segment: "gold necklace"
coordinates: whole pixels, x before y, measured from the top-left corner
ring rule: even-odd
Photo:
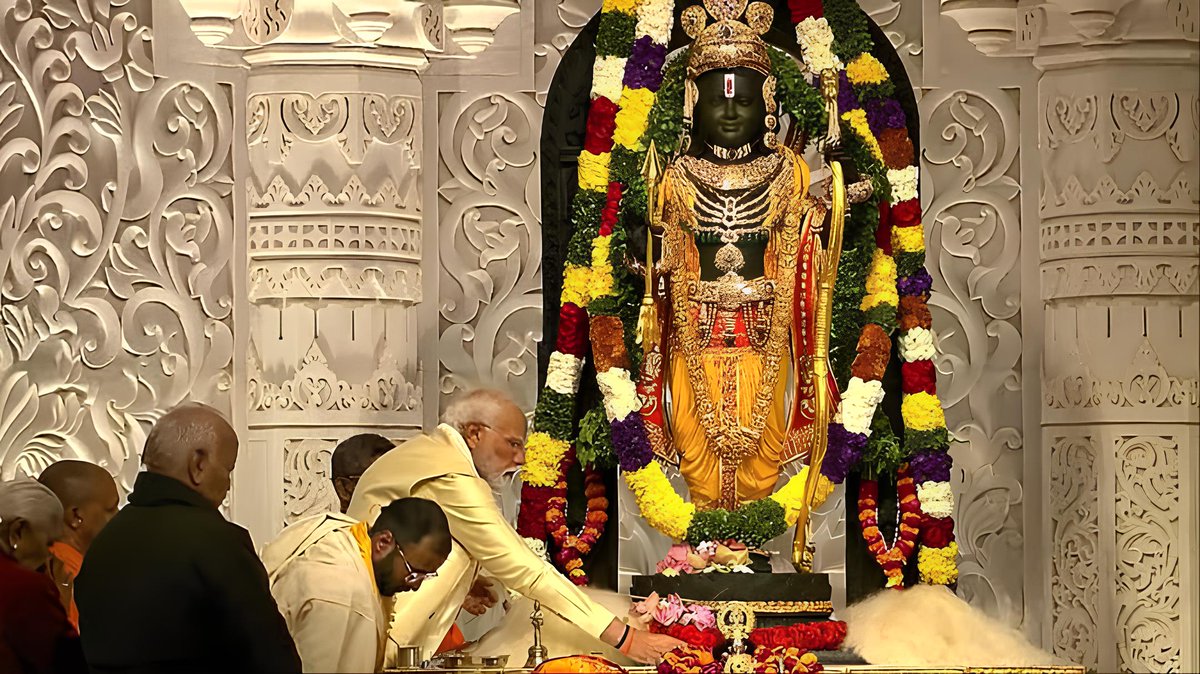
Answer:
[[[728,161],[737,161],[743,159],[749,155],[751,151],[751,144],[747,143],[737,148],[728,148],[716,145],[708,144],[714,155],[720,159]]]

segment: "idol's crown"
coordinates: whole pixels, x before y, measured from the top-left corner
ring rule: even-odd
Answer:
[[[703,0],[703,5],[692,5],[682,13],[681,22],[686,32],[693,40],[688,61],[688,78],[693,80],[704,72],[715,69],[748,68],[766,75],[771,75],[771,64],[767,46],[760,36],[769,29],[773,20],[773,9],[764,2],[749,2],[745,0]]]

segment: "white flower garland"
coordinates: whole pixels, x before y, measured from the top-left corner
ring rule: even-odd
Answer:
[[[551,354],[547,369],[546,386],[555,392],[564,395],[574,397],[578,390],[582,368],[584,364],[583,360],[573,355],[556,351]]]
[[[593,99],[603,96],[613,103],[619,102],[623,88],[623,81],[627,59],[613,56],[606,56],[597,59],[594,66],[591,95]]]
[[[818,74],[827,70],[834,70],[839,71],[843,69],[843,65],[838,57],[832,52],[833,32],[827,21],[824,17],[818,18],[808,17],[796,26],[796,34],[798,43],[801,47],[802,59],[809,72],[813,74]]]
[[[951,486],[948,482],[925,481],[917,486],[918,498],[922,511],[932,518],[941,519],[953,516],[954,502]]]
[[[605,372],[597,374],[597,383],[603,394],[606,416],[610,422],[623,419],[633,413],[641,410],[642,405],[634,383],[628,371],[623,368],[614,367]]]
[[[934,342],[934,332],[925,328],[917,326],[904,332],[898,340],[898,347],[900,358],[905,362],[914,362],[924,360],[932,360],[936,354],[936,348]]]
[[[673,2],[660,0],[653,0],[640,3],[637,9],[637,23],[635,29],[635,37],[649,36],[655,44],[666,44],[669,40],[673,22]]]
[[[847,431],[864,435],[869,437],[871,432],[871,424],[876,408],[882,401],[884,397],[882,381],[865,381],[857,377],[852,377],[843,395],[838,409],[835,414],[834,421],[842,424]]]
[[[918,171],[916,166],[910,166],[903,169],[888,169],[887,177],[892,189],[892,203],[896,204],[917,198],[918,194]]]

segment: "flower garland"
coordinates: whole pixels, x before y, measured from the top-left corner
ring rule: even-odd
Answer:
[[[861,484],[858,502],[858,515],[864,539],[877,564],[882,568],[887,579],[886,588],[903,588],[903,570],[916,546],[921,518],[921,505],[906,463],[898,471],[897,489],[899,518],[895,539],[892,545],[887,545],[879,528],[877,516],[878,494],[878,480],[864,478]]]
[[[571,536],[565,525],[565,473],[575,458],[571,445],[574,435],[575,403],[589,340],[610,423],[614,414],[628,416],[642,407],[627,372],[632,365],[624,344],[632,344],[632,330],[625,330],[618,315],[627,303],[619,300],[634,285],[623,267],[625,234],[619,223],[623,205],[631,193],[630,167],[640,167],[641,141],[662,77],[661,71],[673,22],[673,0],[604,0],[595,46],[596,50],[583,152],[579,155],[578,190],[572,204],[573,233],[568,244],[555,348],[535,412],[534,431],[527,440],[518,532],[531,541],[551,538],[559,548],[554,561],[578,584],[587,584],[581,561],[604,531],[598,507],[604,503],[602,480],[593,475],[589,481],[589,511],[580,536]]]
[[[585,497],[587,501],[585,520],[582,532],[577,536],[572,534],[566,520],[567,498],[567,470],[572,462],[563,460],[553,496],[547,500],[546,521],[547,529],[558,551],[555,555],[555,563],[567,573],[568,578],[578,585],[586,585],[587,577],[582,568],[582,558],[589,554],[603,534],[607,520],[608,501],[605,495],[604,477],[601,472],[592,467],[585,468]]]
[[[769,648],[784,647],[794,647],[809,651],[838,650],[847,635],[847,624],[842,621],[820,621],[807,623],[802,622],[790,625],[753,629],[749,636],[749,641],[756,646]]]
[[[676,647],[665,654],[656,669],[657,674],[721,674],[723,670],[722,663],[715,661],[710,649],[692,646]]]
[[[807,68],[814,73],[846,64],[839,76],[839,109],[849,152],[866,174],[873,179],[878,216],[874,239],[852,249],[850,234],[836,286],[844,292],[835,295],[835,314],[846,310],[847,291],[857,291],[863,255],[872,248],[859,309],[862,323],[846,389],[829,430],[829,448],[821,472],[836,484],[860,463],[876,474],[896,469],[898,462],[907,460],[916,489],[910,500],[925,510],[909,516],[910,536],[920,531],[919,573],[925,583],[948,584],[957,580],[957,547],[953,539],[953,498],[950,487],[949,437],[936,388],[936,373],[931,360],[936,353],[928,303],[932,279],[924,269],[924,234],[921,224],[916,159],[903,110],[893,96],[895,88],[884,65],[870,53],[874,47],[864,14],[853,0],[788,0]],[[897,345],[901,363],[903,442],[898,444],[880,407],[883,389],[872,384],[881,380],[890,358],[890,332],[900,329]],[[832,351],[848,350],[849,325],[836,319]],[[852,210],[851,221],[866,215],[866,207]]]

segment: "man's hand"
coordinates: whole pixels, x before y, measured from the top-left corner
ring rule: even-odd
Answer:
[[[484,614],[487,610],[496,605],[498,598],[495,592],[490,589],[494,582],[479,575],[475,580],[464,601],[462,609],[471,614],[477,616]]]
[[[674,648],[686,645],[683,641],[664,634],[657,634],[632,628],[628,637],[629,642],[626,655],[638,663],[648,665],[654,665],[661,661],[663,655]]]

